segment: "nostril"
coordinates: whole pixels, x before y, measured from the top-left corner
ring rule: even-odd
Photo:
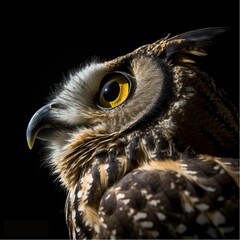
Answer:
[[[48,106],[52,109],[66,109],[66,106],[64,104],[60,103],[53,103]]]

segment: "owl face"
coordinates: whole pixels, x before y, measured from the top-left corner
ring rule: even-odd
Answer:
[[[113,66],[108,62],[91,62],[75,73],[70,74],[69,79],[65,82],[52,99],[49,104],[42,108],[32,119],[33,124],[41,125],[41,128],[35,128],[34,136],[42,140],[50,140],[55,146],[63,147],[77,131],[77,135],[87,129],[101,129],[105,134],[114,135],[120,134],[134,126],[144,119],[147,115],[151,115],[154,120],[156,114],[159,118],[160,112],[154,112],[155,107],[162,104],[164,108],[171,96],[171,81],[170,64],[157,57],[151,56],[142,56],[137,54],[124,65],[120,64]],[[39,120],[40,119],[38,123],[34,122],[37,115]],[[31,146],[33,140],[29,140]],[[48,120],[45,125],[46,117]]]

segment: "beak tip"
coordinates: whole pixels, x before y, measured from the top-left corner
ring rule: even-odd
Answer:
[[[33,148],[33,144],[28,144],[29,149],[31,150]]]
[[[31,124],[29,124],[26,132],[26,136],[27,144],[30,150],[32,149],[35,141],[36,132],[35,134],[32,130]]]
[[[33,148],[34,142],[34,138],[31,137],[31,138],[27,136],[27,143],[30,150]]]

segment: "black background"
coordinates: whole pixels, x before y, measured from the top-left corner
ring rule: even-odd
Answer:
[[[51,90],[68,72],[93,56],[99,56],[104,60],[113,58],[133,50],[143,44],[150,43],[170,33],[172,35],[199,28],[211,26],[230,26],[232,30],[221,44],[211,50],[211,54],[200,61],[202,68],[210,73],[224,87],[238,107],[239,95],[239,7],[237,0],[219,1],[147,1],[114,1],[110,3],[89,1],[88,4],[79,1],[77,5],[55,4],[22,4],[11,3],[2,7],[1,32],[1,132],[1,190],[1,238],[69,238],[64,217],[65,191],[50,173],[50,169],[43,165],[41,145],[37,142],[32,150],[28,149],[25,136],[27,125],[34,112],[44,104]]]

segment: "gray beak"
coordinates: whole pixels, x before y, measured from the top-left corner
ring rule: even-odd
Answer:
[[[50,112],[51,108],[50,105],[45,105],[36,112],[32,117],[27,127],[26,133],[26,137],[29,148],[32,149],[33,146],[36,138],[40,139],[41,140],[47,140],[46,135],[45,133],[44,135],[45,130],[47,130],[53,127],[53,124],[51,124],[52,120],[51,122]]]

